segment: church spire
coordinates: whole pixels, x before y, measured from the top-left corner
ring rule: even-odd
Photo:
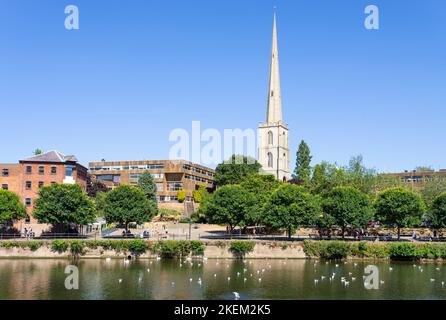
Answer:
[[[269,83],[268,98],[267,119],[267,123],[275,123],[282,122],[282,114],[281,97],[280,84],[278,52],[277,38],[276,19],[276,14],[274,13],[273,33],[272,38],[272,45],[270,67],[270,74]]]

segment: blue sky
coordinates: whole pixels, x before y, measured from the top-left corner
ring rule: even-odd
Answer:
[[[67,154],[76,154],[83,164],[101,159],[114,160],[166,159],[172,143],[168,141],[170,130],[177,128],[190,129],[192,120],[200,120],[202,129],[255,128],[265,117],[273,6],[277,6],[282,94],[284,120],[289,124],[292,161],[300,140],[305,139],[310,146],[314,164],[323,160],[345,164],[352,155],[363,154],[366,165],[385,172],[411,169],[418,165],[430,165],[437,169],[446,167],[446,89],[446,2],[442,0],[338,0],[274,0],[117,1],[49,0],[42,1],[0,0],[0,100],[2,144],[0,162],[13,162],[30,155],[35,148],[46,150],[56,149]],[[371,31],[364,28],[364,7],[373,3],[380,8],[380,31]],[[69,4],[77,5],[80,12],[80,31],[67,31],[64,27],[64,7]]]

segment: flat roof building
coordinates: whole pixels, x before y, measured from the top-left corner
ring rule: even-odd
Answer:
[[[144,160],[140,161],[111,161],[89,162],[89,173],[94,176],[97,180],[105,182],[109,187],[111,183],[114,186],[121,184],[126,185],[137,185],[142,172],[149,171],[154,178],[157,190],[157,197],[159,202],[178,202],[178,190],[184,190],[186,194],[186,202],[193,202],[193,191],[203,186],[209,190],[214,189],[214,178],[215,172],[213,169],[187,161],[181,160]]]

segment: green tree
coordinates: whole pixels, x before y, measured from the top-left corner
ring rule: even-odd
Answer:
[[[293,174],[293,178],[297,180],[298,184],[303,184],[309,181],[311,171],[311,167],[310,165],[312,158],[309,147],[303,139],[299,145],[298,150],[296,154],[296,166]]]
[[[419,191],[427,207],[431,207],[433,203],[436,198],[437,197],[444,192],[446,192],[446,181],[441,177],[433,175],[429,180],[425,182],[423,186]]]
[[[373,213],[371,204],[368,196],[357,189],[352,187],[336,187],[326,195],[323,201],[323,206],[324,216],[327,215],[326,219],[330,221],[331,216],[336,225],[342,229],[342,236],[344,239],[344,234],[347,227],[357,228],[360,227],[365,227],[367,223],[373,219]]]
[[[253,198],[253,210],[251,210],[251,214],[250,219],[246,222],[250,225],[259,225],[261,222],[262,213],[264,212],[264,208],[270,198],[272,194],[283,183],[278,180],[271,174],[254,174],[248,176],[241,182],[240,186],[251,194]]]
[[[204,195],[208,193],[207,189],[203,186],[199,186],[198,190],[193,190],[193,198],[195,203],[199,203],[201,202]]]
[[[186,197],[186,191],[184,190],[178,190],[177,194],[178,200],[181,204],[182,203],[185,201]]]
[[[250,218],[253,203],[253,199],[250,193],[238,185],[227,185],[217,189],[207,203],[205,203],[205,213],[211,223],[222,224],[228,225],[232,234],[233,229],[237,226],[243,227],[247,225],[247,222]]]
[[[131,222],[135,222],[141,224],[150,220],[157,212],[156,206],[154,202],[148,199],[145,192],[139,188],[133,186],[121,185],[107,193],[104,200],[104,215],[107,223],[112,223],[114,222],[125,225],[125,229],[128,230],[128,224]]]
[[[348,183],[347,173],[346,173],[345,169],[334,164],[331,164],[325,161],[321,162],[321,163],[314,166],[313,173],[310,182],[308,186],[311,192],[318,195],[324,196],[334,188],[347,185]]]
[[[348,185],[354,187],[358,189],[362,192],[371,195],[375,184],[377,174],[375,170],[373,169],[366,168],[363,162],[363,158],[361,154],[357,156],[350,159],[348,167],[346,168],[346,172],[348,180]]]
[[[258,173],[262,166],[253,158],[240,155],[232,155],[230,159],[218,165],[216,168],[214,181],[218,186],[222,186],[230,184],[239,184],[245,177],[249,175]]]
[[[149,171],[144,171],[146,172],[143,172],[138,181],[137,186],[139,188],[145,193],[147,198],[155,204],[157,203],[157,191],[156,184],[152,175]]]
[[[42,154],[42,150],[38,148],[36,149],[35,149],[33,153],[35,157],[36,156]]]
[[[105,202],[106,192],[100,192],[97,192],[95,197],[93,199],[96,209],[96,215],[103,218],[105,216],[104,209]]]
[[[57,233],[65,230],[66,225],[71,223],[79,225],[85,225],[94,222],[96,218],[95,204],[82,189],[78,184],[56,184],[49,186],[44,186],[40,188],[38,193],[39,197],[35,202],[35,206],[32,215],[42,223],[47,223],[53,225]]]
[[[9,222],[16,219],[23,219],[27,217],[26,211],[24,207],[21,203],[19,197],[14,193],[10,191],[6,190],[0,190],[0,222]]]
[[[319,202],[317,198],[309,193],[302,187],[285,183],[275,190],[265,206],[263,217],[264,224],[276,230],[285,229],[290,239],[292,234],[298,227],[305,225],[311,225],[315,224],[321,212]]]
[[[428,220],[429,218],[430,227],[433,229],[445,228],[446,226],[446,192],[444,192],[436,197],[433,202],[432,205],[431,209],[429,211]]]
[[[391,226],[396,225],[398,232],[398,239],[400,239],[400,228],[411,226],[421,222],[421,218],[425,211],[425,206],[421,196],[402,188],[392,188],[386,190],[379,194],[374,204],[378,220],[383,223]]]

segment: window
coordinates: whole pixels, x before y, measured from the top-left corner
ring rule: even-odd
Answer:
[[[268,158],[268,167],[272,168],[273,166],[273,156],[271,152],[268,152],[267,156]]]
[[[32,166],[26,166],[26,172],[27,174],[31,174],[32,172]]]
[[[73,170],[73,166],[66,166],[66,176],[70,176],[68,177],[72,176]]]
[[[25,205],[28,207],[32,206],[31,205],[31,199],[30,198],[26,198],[25,201]]]
[[[25,219],[25,223],[28,224],[30,223],[30,216],[27,216]]]
[[[158,192],[160,192],[164,191],[163,184],[164,183],[156,183],[156,188]]]
[[[41,188],[44,184],[44,182],[43,181],[39,181],[38,184],[38,188]]]
[[[6,177],[9,176],[9,169],[5,168],[3,169],[2,170],[2,176]]]
[[[8,184],[2,184],[2,189],[4,190],[8,190]]]
[[[32,186],[31,181],[26,181],[25,186],[26,184],[26,189],[29,190],[30,190]]]
[[[39,166],[39,174],[44,174],[44,166]]]
[[[183,186],[183,183],[181,182],[168,182],[167,185],[167,190],[170,191],[177,191],[182,190]]]
[[[269,131],[268,134],[268,144],[271,145],[273,144],[273,135],[272,131]]]
[[[57,167],[56,166],[52,166],[51,169],[51,173],[52,175],[57,174]]]

